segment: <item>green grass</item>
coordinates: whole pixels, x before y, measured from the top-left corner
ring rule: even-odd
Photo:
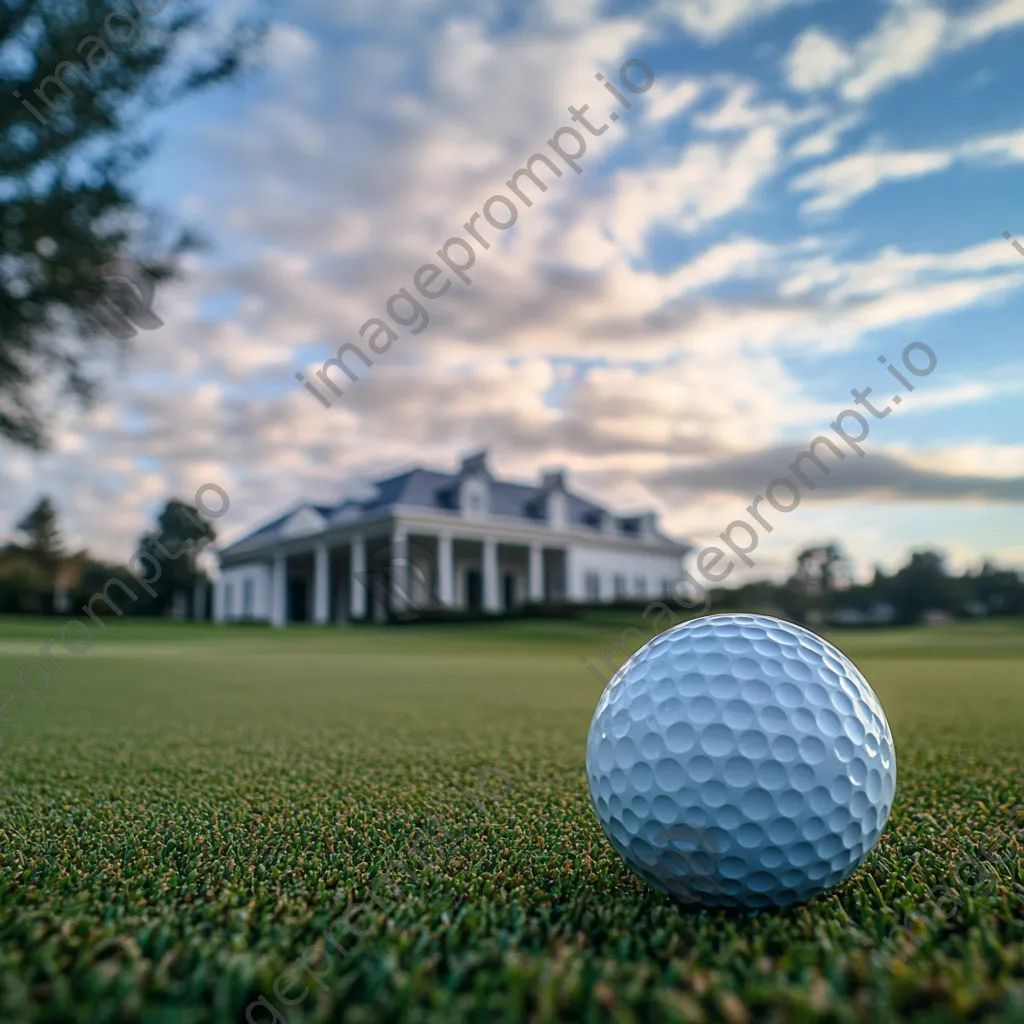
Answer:
[[[67,674],[56,673],[44,707],[29,703],[20,720],[0,726],[6,746],[0,758],[0,1022],[237,1022],[261,994],[293,1024],[321,1021],[889,1021],[1024,1020],[1024,877],[1019,846],[1000,829],[1020,799],[1024,768],[1024,622],[831,635],[861,667],[885,704],[896,742],[900,778],[894,812],[877,851],[847,883],[806,907],[744,915],[680,910],[634,879],[605,841],[591,811],[583,768],[585,736],[601,687],[576,659],[595,660],[632,620],[606,613],[580,621],[342,630],[231,628],[116,621],[82,657],[62,655]],[[54,622],[0,620],[0,676],[7,680],[53,631]],[[905,963],[885,947],[885,937],[917,909],[920,947],[898,938]],[[275,978],[303,953],[320,980],[296,970],[277,986],[287,999],[310,993],[290,1009],[274,992]],[[972,872],[987,848],[999,857],[983,887]],[[359,902],[370,905],[347,921],[341,912]],[[324,929],[346,950],[324,948]]]

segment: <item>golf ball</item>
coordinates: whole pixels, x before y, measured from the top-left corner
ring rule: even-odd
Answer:
[[[686,622],[654,638],[619,669],[600,698],[588,735],[586,765],[591,797],[598,818],[613,847],[640,878],[682,903],[731,908],[784,906],[810,899],[847,878],[874,848],[890,814],[897,780],[893,739],[881,703],[859,670],[837,649],[805,628],[764,615],[718,614]]]

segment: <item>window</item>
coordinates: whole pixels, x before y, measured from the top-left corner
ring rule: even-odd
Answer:
[[[635,595],[642,597],[647,595],[647,582],[645,576],[636,576],[634,582]]]
[[[674,588],[674,584],[672,580],[668,579],[662,579],[662,596],[669,597],[673,596]]]
[[[233,593],[234,589],[233,584],[229,583],[225,585],[224,606],[224,613],[226,618],[230,618],[233,614]]]
[[[242,614],[244,618],[249,619],[253,618],[254,589],[252,579],[246,579],[243,584],[243,598],[242,596],[243,605]]]
[[[616,598],[623,598],[627,596],[627,580],[624,574],[616,574],[613,581],[614,593]]]
[[[585,588],[587,601],[600,601],[600,577],[598,573],[594,572],[587,572],[585,578]]]
[[[488,511],[488,489],[485,481],[478,479],[472,479],[462,482],[460,489],[459,504],[464,514],[478,518],[486,515]]]

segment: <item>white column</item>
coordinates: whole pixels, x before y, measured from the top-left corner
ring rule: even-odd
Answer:
[[[529,551],[528,593],[530,602],[541,603],[544,599],[544,572],[543,549],[540,544],[531,544]]]
[[[492,538],[486,538],[483,543],[483,606],[485,611],[493,613],[500,613],[501,607],[497,542]]]
[[[455,603],[453,537],[449,534],[441,534],[438,538],[438,600],[443,607],[453,607]]]
[[[395,526],[391,538],[391,549],[389,562],[390,588],[390,609],[394,614],[405,610],[409,602],[408,539],[405,529],[399,526]]]
[[[363,535],[358,535],[352,538],[351,546],[350,569],[350,589],[349,614],[352,619],[362,619],[366,617],[367,611],[366,547]]]
[[[330,553],[326,544],[322,543],[316,546],[314,560],[314,623],[323,625],[329,623],[330,613],[330,594],[331,590],[330,569]]]
[[[271,574],[271,624],[276,627],[284,627],[287,623],[287,562],[285,554],[279,553],[273,559]]]
[[[569,602],[583,602],[586,596],[582,578],[574,551],[571,546],[565,548],[566,597]]]

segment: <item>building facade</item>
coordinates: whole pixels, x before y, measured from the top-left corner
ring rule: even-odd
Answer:
[[[568,491],[564,472],[545,474],[538,485],[513,484],[492,477],[484,451],[463,460],[460,470],[452,475],[419,468],[376,483],[376,495],[365,501],[346,501],[334,507],[302,504],[219,552],[220,572],[213,597],[215,621],[267,621],[277,626],[303,621],[325,624],[417,614],[422,609],[480,610],[497,615],[528,603],[566,602],[595,603],[624,598],[653,598],[669,593],[680,578],[682,559],[691,548],[660,533],[654,513],[621,517]]]

